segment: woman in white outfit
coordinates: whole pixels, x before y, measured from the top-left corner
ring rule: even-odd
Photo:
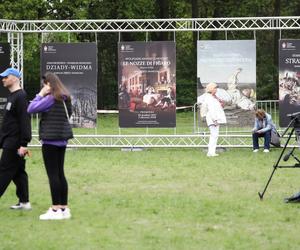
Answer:
[[[206,121],[208,126],[210,130],[210,135],[208,147],[208,151],[207,156],[210,157],[218,156],[218,154],[216,154],[216,149],[219,132],[220,123],[221,124],[225,124],[226,122],[226,117],[223,108],[223,104],[221,100],[216,96],[217,88],[217,84],[215,83],[210,83],[206,86],[206,90],[207,94],[205,95],[205,99],[203,103],[206,107]]]

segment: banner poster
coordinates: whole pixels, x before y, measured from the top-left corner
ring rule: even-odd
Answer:
[[[212,82],[216,83],[218,87],[216,95],[223,103],[228,125],[232,127],[238,127],[253,126],[254,122],[254,110],[256,102],[256,40],[213,40],[197,41],[197,102],[199,103],[204,96],[205,92],[205,88],[208,83]]]
[[[0,73],[10,67],[10,44],[8,43],[0,43]],[[0,81],[0,126],[2,126],[3,117],[4,115],[4,111],[5,105],[7,101],[7,97],[9,93],[8,89],[3,86],[1,79],[0,78],[1,83]]]
[[[159,42],[119,42],[118,47],[119,64],[118,71],[118,77],[119,95],[118,99],[119,113],[119,127],[176,127],[176,51],[175,42],[165,41]]]
[[[286,115],[294,113],[300,112],[300,40],[289,40],[285,39],[279,41],[279,119],[280,117],[279,123],[281,127],[287,127],[290,121],[291,121],[291,117]]]
[[[70,92],[71,96],[73,112],[72,116],[70,117],[70,121],[74,127],[93,128],[96,126],[97,116],[97,48],[96,43],[43,43],[41,49],[41,74],[43,75],[47,72],[51,72],[57,74],[60,79]]]

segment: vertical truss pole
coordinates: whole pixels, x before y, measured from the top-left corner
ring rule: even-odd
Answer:
[[[11,67],[18,69],[20,72],[21,76],[20,81],[22,89],[24,84],[23,77],[23,33],[8,33],[8,42],[10,43],[11,49],[11,56],[10,61]]]
[[[281,41],[282,33],[281,28],[279,31],[279,38]]]
[[[95,34],[95,38],[96,48],[97,53],[96,57],[98,58],[98,37],[97,32],[93,33]],[[94,130],[96,136],[98,133],[98,125],[96,121],[95,132]],[[97,80],[98,78],[98,64],[97,66]],[[98,89],[98,80],[96,84],[96,89]],[[97,97],[97,102],[96,102],[98,105],[98,94]],[[98,116],[97,113],[96,115]]]
[[[95,43],[98,44],[98,39],[97,32],[95,32]]]

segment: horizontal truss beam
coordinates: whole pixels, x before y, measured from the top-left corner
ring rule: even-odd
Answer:
[[[198,18],[176,19],[127,19],[105,20],[4,20],[0,20],[0,32],[40,33],[55,32],[143,32],[196,31],[223,31],[246,30],[277,30],[300,29],[300,16],[293,16],[291,17],[251,17],[229,18]]]
[[[194,148],[207,147],[209,139],[209,134],[205,134],[197,135],[192,134],[190,135],[76,135],[69,143],[68,147],[73,147],[78,148],[82,147],[87,148],[87,147],[94,148]],[[243,147],[247,148],[252,147],[252,138],[251,134],[246,135],[219,135],[218,146],[225,147]],[[37,135],[34,135],[31,142],[29,146],[32,147],[40,147],[41,145]],[[282,138],[281,143],[283,145],[287,137],[286,138]]]

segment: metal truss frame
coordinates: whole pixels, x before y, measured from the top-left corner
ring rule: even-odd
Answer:
[[[192,135],[76,135],[74,139],[70,140],[68,147],[93,148],[131,148],[129,149],[138,148],[202,148],[207,147],[209,139],[209,134],[201,134],[195,135],[196,134]],[[219,139],[219,146],[224,147],[238,148],[242,147],[247,148],[252,148],[252,137],[249,133],[246,135],[220,134]],[[34,135],[32,140],[30,144],[31,147],[40,147],[41,145],[37,135]],[[286,138],[282,138],[282,144],[286,143],[285,142]],[[289,146],[295,146],[294,144]]]
[[[188,147],[188,148],[195,147],[207,147],[209,135],[76,135],[74,139],[70,140],[69,147],[100,147],[123,148],[146,148],[161,147],[179,148]],[[40,144],[37,136],[33,136],[33,139],[30,146],[39,146]],[[232,146],[229,140],[223,139],[222,135],[222,143],[226,142],[227,146]],[[239,140],[239,136],[233,136],[241,142],[241,145],[246,146],[243,140]]]
[[[19,70],[21,74],[21,84],[23,88],[23,33],[18,33],[10,32],[7,34],[8,38],[8,42],[9,42],[11,46],[11,50],[10,61],[11,66]]]
[[[268,30],[300,30],[300,16],[291,16],[289,17],[249,17],[227,18],[194,18],[172,19],[128,19],[124,20],[120,19],[114,20],[6,20],[0,19],[0,33],[8,33],[8,41],[11,45],[11,65],[19,70],[22,74],[21,83],[23,86],[23,34],[30,33],[58,33],[62,32],[75,33],[90,32],[88,33],[109,32],[147,32],[163,32],[192,31],[196,32],[215,31],[245,31]],[[153,147],[206,147],[208,142],[209,135],[205,133],[201,134],[183,135],[76,135],[74,139],[70,141],[70,147],[101,147],[124,148]],[[225,147],[252,147],[250,135],[245,135],[241,134],[221,134],[219,144]],[[41,145],[36,134],[30,145],[34,147]]]
[[[0,20],[0,32],[34,33],[55,32],[143,32],[184,31],[207,31],[250,30],[270,30],[293,29],[300,29],[300,16],[292,16],[290,17],[249,17],[227,18],[193,18],[171,19],[120,19],[112,20],[108,19],[102,20]]]

